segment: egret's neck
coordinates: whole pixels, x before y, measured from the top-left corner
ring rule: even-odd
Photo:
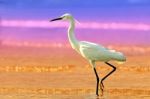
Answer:
[[[70,21],[70,25],[68,29],[68,35],[69,41],[73,49],[78,50],[78,40],[76,39],[74,34],[75,22],[73,18],[72,18],[68,21]]]

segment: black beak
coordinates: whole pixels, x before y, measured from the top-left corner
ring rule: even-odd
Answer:
[[[52,21],[62,20],[64,18],[61,17],[60,18],[56,18],[49,21],[53,22]]]

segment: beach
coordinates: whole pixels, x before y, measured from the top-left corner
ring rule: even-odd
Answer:
[[[150,73],[150,63],[148,59],[150,58],[148,55],[133,55],[127,55],[127,60],[125,63],[121,64],[111,61],[110,63],[114,64],[117,68],[116,72],[103,82],[105,86],[104,94],[101,98],[101,96],[98,97],[95,95],[96,79],[92,68],[87,61],[70,49],[64,53],[59,51],[59,49],[56,51],[48,49],[24,48],[11,48],[12,50],[6,47],[1,48],[0,65],[0,98],[3,99],[61,99],[150,99],[150,78],[149,80]],[[112,69],[104,63],[98,62],[96,67],[100,78],[106,75]],[[58,56],[54,56],[55,54],[59,54]]]

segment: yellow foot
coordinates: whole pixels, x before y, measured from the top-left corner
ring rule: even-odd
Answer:
[[[103,96],[104,90],[104,88],[102,84],[100,84],[100,94],[101,92],[100,96]]]

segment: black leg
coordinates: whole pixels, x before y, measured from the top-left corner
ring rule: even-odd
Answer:
[[[94,66],[94,70],[96,77],[97,81],[96,90],[96,95],[99,96],[98,92],[99,82],[99,77],[95,68]]]
[[[103,81],[116,70],[116,67],[111,64],[107,62],[105,62],[106,64],[113,68],[113,70],[105,76],[102,78],[101,83],[100,83],[103,88],[104,88]]]

